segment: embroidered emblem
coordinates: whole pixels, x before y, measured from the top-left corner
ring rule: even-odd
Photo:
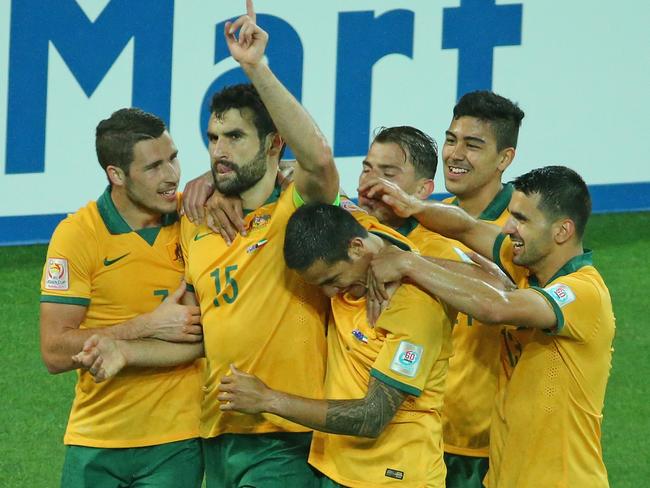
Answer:
[[[50,258],[47,263],[45,283],[45,288],[51,290],[68,290],[69,286],[69,279],[68,264],[66,259],[56,258]]]
[[[561,308],[575,301],[576,297],[574,293],[571,288],[567,285],[560,283],[558,283],[544,289]]]
[[[390,369],[397,373],[411,378],[416,376],[420,364],[423,351],[423,347],[405,341],[401,341],[391,363]]]
[[[252,245],[247,248],[246,252],[250,254],[251,253],[262,247],[268,243],[268,239],[263,239]]]

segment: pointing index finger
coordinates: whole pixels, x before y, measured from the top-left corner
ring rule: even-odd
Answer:
[[[247,14],[253,22],[254,23],[256,23],[256,14],[255,14],[252,0],[246,0],[246,6]]]

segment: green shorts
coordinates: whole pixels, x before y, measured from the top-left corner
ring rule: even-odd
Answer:
[[[297,487],[314,488],[319,486],[316,472],[307,462],[311,440],[311,433],[272,433],[268,434],[224,434],[217,437],[203,440],[203,450],[206,469],[206,488],[274,488]]]
[[[488,470],[488,458],[465,456],[444,452],[444,461],[447,469],[446,484],[446,488],[483,488],[483,480]]]
[[[176,488],[180,486],[190,488],[201,487],[203,476],[203,460],[201,443],[198,438],[146,447],[126,448],[97,448],[81,446],[67,446],[61,482],[62,488],[124,488],[128,487],[139,488]],[[178,481],[183,479],[182,486]]]

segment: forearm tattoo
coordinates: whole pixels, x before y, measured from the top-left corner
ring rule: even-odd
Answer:
[[[326,417],[326,430],[331,433],[370,437],[377,437],[392,418],[405,398],[407,394],[376,379],[372,376],[369,383],[369,389],[366,398],[355,400],[328,400],[328,407]]]

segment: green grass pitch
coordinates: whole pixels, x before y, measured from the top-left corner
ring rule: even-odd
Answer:
[[[10,487],[58,487],[64,451],[62,438],[73,393],[75,374],[49,375],[40,360],[38,330],[39,282],[46,246],[25,246],[21,247],[0,247],[0,301],[2,322],[0,392],[0,485]],[[593,249],[596,266],[604,276],[612,295],[617,322],[614,358],[604,411],[603,448],[611,486],[617,488],[646,486],[650,477],[650,463],[646,462],[650,441],[650,386],[648,364],[650,345],[650,297],[650,267],[648,260],[650,245],[650,212],[641,213],[598,215],[592,217],[585,240],[586,247]]]

